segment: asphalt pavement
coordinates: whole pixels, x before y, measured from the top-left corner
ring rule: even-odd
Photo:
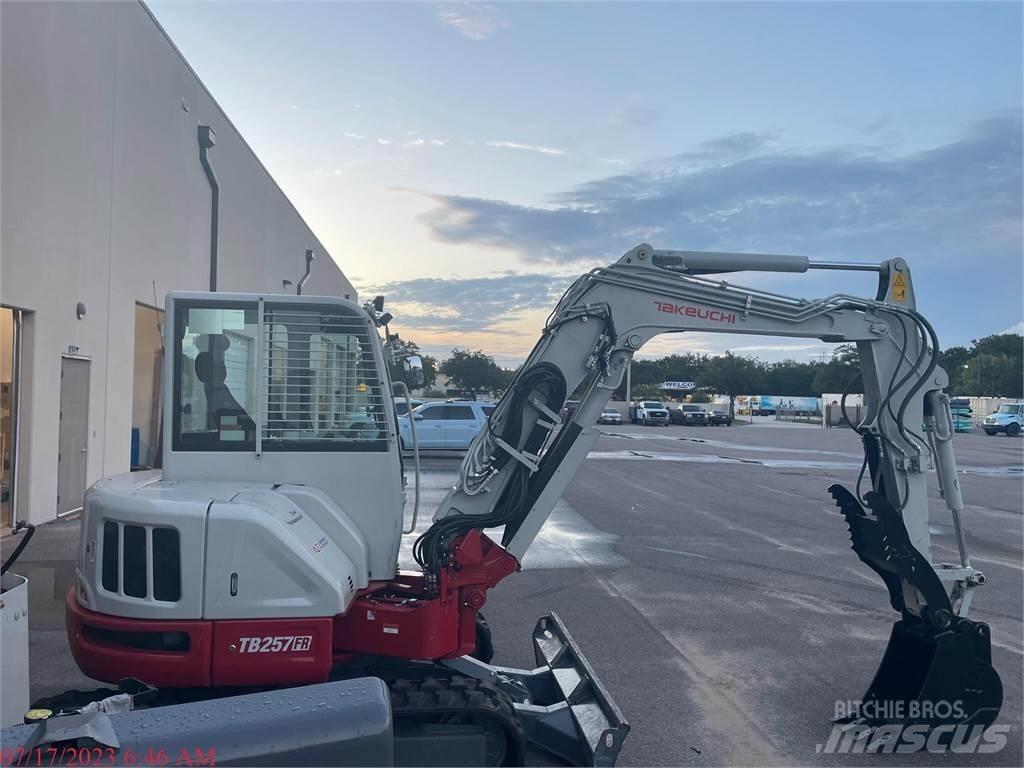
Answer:
[[[967,433],[955,438],[966,508],[967,539],[975,566],[984,570],[989,582],[976,592],[971,616],[991,624],[994,663],[1005,686],[1005,702],[997,723],[1011,725],[1006,746],[994,754],[837,755],[820,753],[838,706],[863,696],[882,656],[895,614],[880,580],[850,551],[848,530],[826,489],[832,482],[854,485],[861,458],[859,439],[851,431],[760,422],[731,428],[607,426],[526,558],[523,568],[492,591],[484,611],[495,635],[496,663],[532,667],[530,634],[537,617],[553,610],[560,615],[632,725],[619,765],[1021,765],[1022,631],[1024,504],[1024,440]],[[61,601],[71,574],[78,528],[73,521],[44,526],[40,546],[33,545],[18,568],[32,579],[32,678],[35,697],[91,683],[76,672],[63,640]],[[455,477],[460,457],[435,454],[424,458],[422,528]],[[957,555],[949,518],[931,476],[931,526],[936,558],[953,562]]]
[[[849,430],[785,426],[767,421],[733,428],[608,426],[565,495],[560,512],[583,519],[582,526],[559,537],[564,553],[558,570],[531,563],[493,590],[485,611],[495,632],[499,663],[529,664],[528,634],[536,615],[557,610],[634,727],[619,758],[622,765],[850,765],[866,761],[894,764],[1021,765],[1022,615],[1023,440],[964,433],[955,439],[967,509],[964,517],[972,560],[990,579],[976,594],[971,616],[991,624],[994,663],[1004,682],[1005,702],[998,723],[1011,725],[1006,746],[994,755],[829,755],[816,751],[830,737],[830,720],[846,701],[860,699],[872,680],[896,618],[880,579],[851,552],[847,528],[826,489],[834,481],[853,487],[862,456],[858,437]],[[931,528],[936,559],[955,561],[955,539],[933,475],[931,479]]]

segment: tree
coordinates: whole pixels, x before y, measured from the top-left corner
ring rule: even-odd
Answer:
[[[1018,334],[999,334],[972,341],[972,359],[966,364],[961,381],[965,391],[974,391],[977,396],[997,396],[1018,398],[1024,396],[1024,337]]]
[[[469,391],[491,391],[504,388],[511,379],[512,373],[498,366],[492,357],[479,350],[475,351],[453,349],[450,357],[441,364],[439,371],[447,376],[450,383],[456,388]]]
[[[633,387],[631,395],[634,400],[653,399],[661,400],[666,394],[661,390],[657,384],[644,383]]]
[[[712,388],[717,392],[727,394],[729,398],[729,412],[732,419],[735,415],[735,399],[737,395],[753,393],[761,387],[764,376],[764,366],[760,361],[737,356],[727,351],[724,355],[707,359],[704,364],[698,377],[698,385],[704,388]]]
[[[852,344],[838,345],[834,350],[832,358],[827,364],[818,366],[812,382],[812,395],[820,396],[826,393],[837,393],[845,391],[848,386],[851,393],[863,393],[863,382],[859,380],[854,381],[860,371],[859,355],[856,346]]]
[[[983,396],[1024,397],[1024,338],[1018,334],[998,334],[974,340],[970,349],[961,346],[953,347],[943,351],[940,360],[950,379],[949,391],[953,394]]]
[[[811,396],[821,393],[815,391],[813,384],[820,365],[816,363],[801,363],[794,360],[786,360],[766,365],[764,371],[764,392],[782,395]]]
[[[949,375],[949,393],[959,394],[968,391],[967,380],[964,370],[968,365],[971,358],[971,351],[962,346],[955,346],[941,352],[940,363]]]
[[[695,390],[689,396],[689,402],[702,404],[712,402],[712,399],[706,391],[702,390]]]

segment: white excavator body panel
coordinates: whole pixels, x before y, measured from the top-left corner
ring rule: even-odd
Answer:
[[[229,502],[216,501],[211,504],[207,523],[204,619],[248,619],[298,617],[329,617],[346,612],[356,592],[355,569],[343,550],[331,541],[321,527],[284,495],[268,489],[242,491]]]
[[[183,483],[161,480],[158,472],[123,474],[96,483],[86,496],[78,579],[78,599],[88,608],[116,615],[162,620],[302,617],[331,616],[345,612],[358,590],[368,586],[368,552],[362,535],[354,522],[322,492],[307,487],[189,481]]]

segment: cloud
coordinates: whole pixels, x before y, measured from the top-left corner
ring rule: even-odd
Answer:
[[[535,152],[548,155],[566,155],[565,151],[561,149],[539,145],[535,145],[516,142],[504,141],[489,141],[485,144],[490,147],[497,148],[519,150]]]
[[[402,146],[406,148],[437,147],[445,147],[448,143],[446,140],[434,138],[429,139],[421,137],[417,137],[403,143]],[[416,132],[409,132],[409,135],[414,135]]]
[[[800,152],[778,150],[772,137],[748,132],[727,136],[623,174],[596,179],[549,197],[550,205],[534,206],[467,196],[431,195],[436,205],[422,217],[434,238],[443,242],[504,247],[530,262],[567,263],[612,259],[644,239],[662,247],[795,252],[826,258],[864,258],[874,260],[893,255],[950,263],[984,259],[1003,265],[1020,261],[1022,218],[1022,121],[1019,112],[978,122],[958,140],[923,151],[893,157],[875,149],[838,148]]]
[[[472,40],[483,40],[492,36],[499,30],[509,26],[508,22],[501,17],[493,6],[477,3],[463,3],[456,6],[452,5],[443,5],[437,8],[437,17],[444,24],[456,30],[463,36]]]
[[[394,309],[396,323],[419,330],[436,331],[492,331],[531,310],[551,310],[572,279],[543,274],[513,274],[479,278],[417,278],[392,282],[361,289],[359,293],[387,295],[389,309]]]
[[[346,137],[357,140],[365,140],[366,136],[353,132],[346,132],[342,134]]]
[[[378,144],[383,145],[390,145],[391,141],[387,139],[381,138],[377,138],[376,140]]]
[[[1011,334],[1024,335],[1024,321],[1021,321],[1000,332],[1002,334]]]

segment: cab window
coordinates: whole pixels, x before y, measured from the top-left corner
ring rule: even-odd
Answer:
[[[387,451],[389,430],[368,318],[356,310],[337,305],[266,303],[260,319],[258,302],[226,303],[206,300],[175,304],[174,386],[172,449],[176,451],[256,451],[258,441],[264,451]]]
[[[262,447],[266,451],[386,451],[389,426],[384,409],[385,393],[378,375],[368,318],[354,310],[335,305],[283,304],[267,303],[264,320],[267,397]]]
[[[209,450],[224,451],[255,450],[256,385],[257,305],[253,303],[229,307],[198,304],[178,307],[175,315],[176,327],[174,413],[174,450]]]

